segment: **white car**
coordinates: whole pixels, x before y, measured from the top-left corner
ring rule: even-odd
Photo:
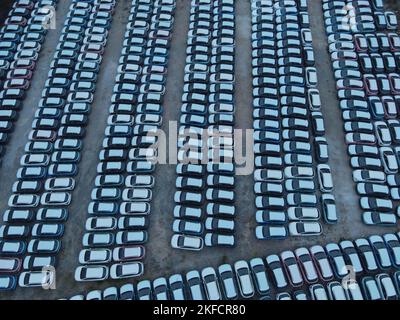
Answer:
[[[88,249],[84,249],[80,251],[79,256],[79,263],[82,264],[94,264],[107,263],[111,261],[111,250],[107,249],[97,249],[92,248]]]
[[[241,293],[244,298],[249,298],[253,296],[254,294],[254,287],[249,266],[247,262],[243,260],[239,260],[241,261],[237,261],[234,265],[234,269],[236,274],[237,281],[239,285],[239,288]]]
[[[48,271],[29,271],[27,272],[23,272],[20,274],[18,283],[20,287],[49,287],[53,284],[55,279],[55,275],[54,272]]]
[[[113,264],[110,269],[110,277],[113,279],[119,279],[135,277],[141,276],[143,274],[144,270],[143,264],[140,262],[128,262],[130,263],[125,263]]]
[[[71,194],[66,192],[47,192],[42,194],[41,199],[40,201],[41,205],[52,206],[60,206],[69,205],[71,201]]]
[[[104,280],[108,278],[109,272],[108,267],[102,266],[79,266],[75,271],[75,280],[79,282],[98,281]]]
[[[322,228],[319,222],[304,222],[300,221],[298,222],[290,222],[288,226],[289,231],[290,235],[295,236],[313,236],[318,235],[322,233]]]
[[[333,182],[331,172],[329,165],[323,164],[319,164],[317,167],[318,180],[319,182],[321,191],[326,192],[331,192],[333,189]]]
[[[200,251],[203,247],[203,239],[199,237],[183,235],[179,234],[174,234],[171,239],[171,244],[172,248],[186,250]]]

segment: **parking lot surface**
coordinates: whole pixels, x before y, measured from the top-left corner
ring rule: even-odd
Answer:
[[[98,78],[86,135],[83,140],[83,150],[72,198],[68,220],[65,224],[65,233],[62,239],[63,246],[56,269],[56,290],[18,288],[14,291],[0,294],[0,299],[55,299],[130,282],[136,283],[139,279],[150,279],[209,266],[215,267],[224,263],[232,263],[240,259],[250,259],[304,246],[309,247],[314,245],[397,231],[399,225],[391,227],[367,226],[362,223],[358,196],[353,182],[339,105],[324,26],[322,0],[309,0],[308,6],[318,77],[318,83],[322,104],[321,111],[324,118],[330,157],[329,164],[332,170],[339,222],[333,225],[323,224],[323,232],[321,236],[301,237],[289,237],[284,240],[258,241],[255,237],[254,230],[256,226],[255,216],[256,212],[253,175],[237,176],[235,185],[236,197],[235,201],[236,209],[235,226],[236,248],[204,248],[200,253],[171,249],[171,244],[176,173],[174,164],[156,165],[149,229],[149,240],[145,245],[146,251],[144,276],[133,280],[109,280],[96,283],[79,283],[74,281],[74,273],[78,264],[78,256],[81,249],[90,195],[96,175],[96,168],[106,125],[116,70],[122,46],[123,36],[128,19],[130,0],[118,0]],[[42,49],[31,87],[28,91],[24,105],[9,141],[0,171],[0,212],[4,212],[19,165],[18,159],[23,155],[26,142],[49,68],[70,3],[68,0],[59,0],[57,10],[57,28],[49,31]],[[235,40],[236,47],[235,66],[235,128],[251,129],[253,124],[252,114],[251,31],[250,0],[235,0],[236,31]],[[168,133],[169,121],[179,121],[185,63],[190,4],[189,0],[176,0],[176,10],[169,57],[162,129]]]

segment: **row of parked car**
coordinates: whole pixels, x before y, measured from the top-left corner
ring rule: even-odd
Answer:
[[[64,232],[64,223],[68,217],[68,206],[71,201],[71,193],[75,186],[74,178],[78,172],[77,165],[80,159],[80,153],[91,104],[93,99],[97,77],[107,39],[115,4],[115,0],[99,0],[81,1],[73,0],[69,9],[54,57],[50,65],[50,69],[33,122],[28,142],[25,147],[25,153],[20,160],[21,167],[17,172],[17,179],[8,202],[9,208],[4,214],[4,223],[0,228],[0,254],[15,264],[4,271],[7,275],[1,276],[8,279],[8,286],[1,289],[13,289],[16,284],[16,276],[20,273],[18,283],[21,287],[41,286],[40,279],[42,267],[55,265],[57,254],[61,247],[60,239]]]
[[[339,33],[373,33],[381,31],[389,30],[393,31],[397,29],[397,21],[396,14],[392,11],[384,9],[384,0],[360,0],[362,1],[345,0],[337,1],[323,0],[324,17],[326,20],[326,24],[325,29],[328,34]]]
[[[332,193],[333,185],[330,168],[327,163],[329,158],[323,118],[320,110],[321,102],[317,84],[317,73],[314,66],[315,60],[306,1],[260,1],[254,0],[251,7],[252,16],[253,115],[255,164],[254,181],[254,191],[256,195],[257,219],[256,235],[257,239],[271,239],[284,238],[290,235],[295,236],[318,235],[323,231],[319,221],[322,214],[327,223],[337,223],[335,199]]]
[[[154,165],[151,161],[156,155],[156,151],[152,146],[156,144],[157,138],[153,133],[160,128],[162,121],[163,96],[165,91],[166,76],[170,42],[174,18],[175,0],[132,0],[131,6],[113,91],[105,135],[97,167],[97,173],[88,208],[88,216],[85,226],[86,232],[83,238],[83,248],[79,255],[79,266],[75,273],[75,281],[97,281],[109,278],[116,279],[140,276],[144,271],[144,266],[141,261],[145,255],[145,249],[142,245],[147,241],[152,188],[155,182],[153,177]]]
[[[400,201],[400,180],[399,176],[400,154],[400,121],[397,119],[400,111],[400,37],[391,31],[397,24],[397,20],[393,13],[384,10],[380,1],[359,1],[353,4],[353,14],[356,22],[344,29],[341,21],[345,15],[339,8],[343,1],[325,1],[323,5],[330,52],[344,123],[346,141],[353,171],[353,179],[356,183],[356,190],[360,197],[360,205],[363,211],[362,220],[368,225],[396,225],[397,219],[393,201]],[[386,17],[386,27],[381,23],[372,17]],[[381,32],[384,28],[389,32]]]
[[[176,186],[173,230],[174,234],[171,240],[172,248],[187,250],[201,250],[204,246],[227,246],[231,247],[235,245],[234,231],[235,199],[234,185],[233,142],[234,110],[234,66],[235,44],[235,25],[234,0],[192,0],[190,14],[186,53],[187,53],[181,111],[178,145],[178,160]]]
[[[185,300],[223,300],[257,298],[264,300],[275,299],[290,299],[292,291],[295,299],[307,299],[320,300],[324,299],[351,300],[398,299],[400,295],[400,271],[392,272],[400,268],[400,234],[389,233],[382,236],[374,235],[367,238],[359,238],[354,241],[344,240],[339,243],[330,243],[324,246],[316,245],[309,248],[302,247],[292,251],[285,251],[279,254],[271,254],[264,259],[257,257],[249,261],[241,260],[236,262],[232,265],[224,264],[216,268],[206,267],[200,271],[192,270],[184,274],[175,274],[168,277],[160,277],[152,281],[142,280],[135,285],[126,284],[119,288],[113,287],[103,290],[95,290],[83,295],[76,295],[70,299],[90,299]],[[350,282],[342,282],[350,274],[354,274]],[[382,273],[394,273],[392,279]],[[370,275],[376,275],[375,279]],[[326,293],[324,287],[328,288]]]
[[[398,271],[391,274],[385,273],[381,273],[374,276],[367,276],[363,277],[357,282],[343,283],[336,281],[329,282],[325,285],[321,284],[314,284],[308,287],[308,290],[304,291],[300,290],[292,293],[287,292],[283,292],[276,295],[276,300],[337,300],[341,301],[346,300],[399,300],[400,296],[400,272]]]
[[[57,0],[42,0],[38,1],[24,0],[19,0],[14,2],[3,25],[0,30],[0,140],[0,158],[5,154],[5,146],[9,140],[9,136],[13,129],[13,123],[18,119],[18,113],[22,106],[26,93],[30,86],[32,77],[47,30],[45,27],[47,21],[52,13],[48,7],[56,5]]]

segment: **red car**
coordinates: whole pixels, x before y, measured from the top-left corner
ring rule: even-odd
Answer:
[[[16,1],[13,5],[13,8],[25,8],[30,9],[30,10],[34,8],[34,3],[32,1],[28,0],[18,0],[20,1]]]
[[[13,89],[11,88],[18,89],[22,89],[26,90],[28,89],[30,85],[30,81],[29,81],[25,79],[13,79],[9,80],[6,80],[4,83],[4,89]]]
[[[19,16],[12,16],[8,18],[7,18],[4,23],[6,25],[14,24],[19,25],[25,27],[27,24],[27,19],[23,17]]]
[[[7,74],[7,78],[8,80],[15,79],[25,79],[29,80],[31,79],[33,75],[32,71],[31,71],[27,69],[12,69],[14,70],[10,70]]]
[[[17,60],[13,61],[10,67],[12,69],[21,69],[21,68],[30,70],[34,70],[36,65],[35,61],[30,60],[26,59],[19,59],[21,60]]]
[[[48,141],[52,142],[56,140],[57,136],[57,132],[50,130],[31,130],[31,132],[29,134],[29,140],[34,141]]]
[[[357,52],[367,52],[368,50],[368,43],[366,38],[364,35],[356,34],[358,35],[354,35],[354,42],[355,48]]]
[[[377,95],[379,92],[378,83],[375,77],[376,76],[370,75],[372,74],[368,74],[363,76],[364,87],[367,94],[368,95]]]

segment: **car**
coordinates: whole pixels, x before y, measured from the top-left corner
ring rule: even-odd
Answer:
[[[119,296],[118,289],[115,287],[109,287],[105,289],[104,288],[103,295],[103,300],[119,300]]]
[[[49,287],[54,283],[55,279],[55,277],[54,272],[48,270],[46,271],[30,271],[22,272],[19,277],[18,284],[21,287],[43,287],[41,288]]]
[[[144,270],[143,264],[140,262],[129,262],[127,263],[120,263],[111,265],[110,270],[110,277],[113,279],[119,279],[135,277],[141,276],[143,274]]]
[[[237,281],[241,295],[245,298],[250,298],[255,295],[254,294],[254,287],[249,266],[247,262],[243,260],[238,260],[240,261],[235,262],[234,267],[235,272]]]
[[[375,183],[366,183],[362,182],[357,184],[357,192],[361,195],[370,195],[376,197],[384,197],[384,198],[389,196],[389,188],[386,186],[381,184]]]
[[[232,300],[238,298],[238,291],[235,274],[230,264],[223,264],[218,267],[218,277],[220,281],[221,285],[222,291],[221,291],[226,299]]]
[[[71,194],[66,192],[46,192],[42,194],[41,199],[40,201],[41,205],[50,206],[58,206],[69,205],[71,201]]]
[[[326,192],[331,192],[333,189],[333,184],[331,172],[329,165],[324,164],[320,164],[317,166],[317,170],[318,180],[320,185],[321,191]]]
[[[291,295],[287,292],[280,292],[282,293],[278,293],[275,298],[277,300],[292,300],[292,299]]]
[[[125,284],[119,288],[119,299],[122,300],[134,300],[135,296],[135,292],[134,288],[132,284]]]
[[[309,300],[307,295],[304,291],[298,290],[298,291],[293,292],[294,300]]]
[[[385,172],[389,174],[393,174],[397,172],[399,168],[397,160],[392,148],[388,147],[381,147],[380,146],[379,151],[383,166]]]
[[[17,282],[17,278],[14,276],[7,275],[4,275],[0,276],[0,291],[4,291],[13,290],[16,288]]]
[[[19,271],[22,265],[21,262],[22,261],[18,258],[0,258],[0,272],[3,273],[15,273]]]
[[[318,281],[318,275],[316,270],[310,253],[307,248],[302,247],[304,248],[299,248],[294,251],[297,260],[304,279],[309,283],[314,283]]]
[[[329,160],[328,149],[328,145],[325,137],[315,137],[314,141],[314,145],[316,156],[319,162],[321,163],[325,163]]]
[[[398,294],[396,291],[395,285],[393,282],[392,278],[387,274],[382,273],[377,275],[376,274],[375,278],[377,285],[382,297],[383,297],[383,300],[398,300]]]
[[[333,279],[334,275],[333,271],[326,252],[324,248],[322,246],[318,245],[313,245],[309,250],[316,268],[320,278],[325,281],[329,281]]]
[[[380,146],[390,146],[392,142],[391,134],[389,128],[384,121],[377,121],[374,123],[375,129],[375,134],[377,138],[378,142]]]
[[[220,217],[231,218],[235,216],[235,206],[215,203],[208,203],[206,207],[206,211],[209,216],[215,216]]]
[[[95,281],[104,280],[108,278],[108,268],[104,266],[79,266],[75,271],[75,280],[80,282],[85,281]]]
[[[338,244],[334,243],[328,243],[325,247],[328,258],[333,267],[333,270],[336,276],[336,277],[341,278],[345,277],[348,273],[349,272],[346,266],[345,260],[344,259],[343,254]]]
[[[179,219],[175,219],[173,225],[173,231],[176,233],[180,233],[197,236],[201,235],[203,232],[203,226],[200,222],[183,220]]]
[[[64,232],[64,224],[36,223],[38,224],[34,224],[32,228],[31,233],[33,237],[50,238],[57,238],[62,236]]]
[[[130,231],[120,231],[116,233],[115,241],[117,245],[134,245],[141,244],[147,242],[148,236],[148,234],[146,230],[142,230],[132,231],[128,230]]]
[[[27,246],[27,251],[28,253],[41,254],[55,254],[59,252],[61,248],[61,242],[58,240],[44,240],[34,239],[30,241],[29,242]],[[12,246],[14,250],[16,245],[15,243]],[[8,244],[6,248],[10,247]]]
[[[198,251],[202,249],[203,247],[203,239],[199,237],[184,235],[178,234],[174,234],[171,239],[171,246],[176,249],[191,250]]]
[[[260,258],[254,258],[249,261],[250,268],[252,273],[255,286],[257,292],[261,295],[267,294],[270,290],[270,286],[268,280],[264,263],[262,259]]]
[[[352,266],[352,269],[355,274],[360,273],[364,271],[360,258],[354,245],[352,241],[344,240],[339,243],[339,245],[341,250],[342,250],[344,258],[347,264]]]
[[[390,30],[396,30],[398,27],[398,23],[397,18],[395,13],[391,11],[385,11],[384,14],[386,21],[386,27]]]
[[[371,300],[383,300],[383,297],[381,292],[378,287],[376,280],[372,277],[371,276],[367,276],[362,278],[362,285],[364,294],[366,299]]]
[[[217,275],[215,271],[212,267],[206,267],[208,268],[204,268],[201,272],[201,275],[203,282],[206,294],[208,300],[220,300],[222,299],[218,281]]]
[[[337,214],[335,198],[333,194],[325,194],[325,193],[321,195],[322,212],[326,223],[331,224],[337,223],[338,219],[338,215]]]
[[[293,287],[298,287],[303,285],[304,281],[301,273],[295,256],[293,252],[291,251],[283,251],[280,255],[281,260],[284,268],[286,272],[288,278],[290,282]]]
[[[152,293],[152,289],[151,282],[148,280],[143,280],[138,282],[136,288],[137,296],[138,300],[152,300],[153,295]]]
[[[169,300],[169,293],[167,281],[168,280],[163,277],[161,277],[154,279],[152,284],[153,286],[153,296],[155,300]]]
[[[186,282],[188,286],[188,290],[191,298],[193,300],[204,300],[206,299],[206,295],[202,280],[199,272],[195,270],[191,270],[193,271],[189,271],[186,275]]]
[[[382,269],[386,269],[391,267],[392,263],[391,261],[389,252],[382,237],[377,235],[373,235],[368,238],[368,240],[370,244],[379,266]]]
[[[84,264],[94,264],[107,263],[111,261],[111,250],[107,249],[84,249],[80,251],[79,256],[79,263]]]
[[[221,246],[234,247],[235,245],[235,237],[232,235],[212,233],[206,233],[204,236],[204,243],[205,245],[210,247],[215,246]]]
[[[347,300],[347,297],[346,292],[341,283],[337,281],[331,281],[327,286],[327,288],[329,300]]]
[[[391,200],[387,199],[378,198],[370,197],[361,197],[360,200],[360,205],[362,209],[367,210],[377,211],[384,212],[388,212],[393,210],[393,204]]]
[[[320,214],[318,208],[306,207],[289,207],[287,211],[287,214],[290,221],[294,221],[303,220],[301,221],[308,220],[318,220],[320,216]]]
[[[386,176],[384,172],[365,169],[356,169],[358,170],[353,170],[353,180],[356,182],[370,182],[372,183],[377,182],[377,183],[386,181]]]
[[[326,291],[323,285],[321,284],[314,284],[309,287],[310,295],[312,300],[328,300],[328,295],[327,297]]]
[[[362,217],[363,222],[368,225],[393,226],[397,223],[397,219],[395,214],[382,212],[370,211],[365,211],[367,212],[363,212]]]
[[[290,222],[288,226],[289,231],[290,235],[295,236],[313,236],[318,235],[322,233],[322,229],[321,225],[317,222],[303,222],[299,221],[297,222]]]
[[[370,271],[374,271],[378,269],[378,265],[373,251],[371,245],[368,240],[367,240],[363,238],[359,238],[361,239],[356,239],[354,242],[358,252],[363,266],[366,270]]]
[[[188,205],[201,205],[203,202],[203,197],[201,193],[188,192],[184,191],[177,191],[174,196],[174,200],[176,203]]]
[[[393,266],[397,267],[400,265],[399,256],[400,258],[399,253],[400,245],[399,238],[395,236],[397,235],[391,234],[384,234],[383,237],[384,240],[387,248],[390,254],[391,261]]]
[[[23,208],[28,207],[33,208],[38,206],[39,202],[39,197],[36,195],[31,195],[13,194],[15,195],[11,195],[8,202],[8,206],[11,207],[19,207]]]
[[[256,213],[256,220],[258,224],[279,224],[286,223],[288,219],[288,218],[285,212],[281,211],[265,210],[257,210]]]
[[[256,233],[256,238],[261,240],[270,239],[283,239],[287,237],[288,235],[288,231],[286,227],[285,226],[271,225],[272,226],[266,225],[261,225],[257,226],[255,231]]]
[[[317,199],[315,195],[314,194],[302,193],[288,193],[286,198],[288,206],[298,206],[311,207],[315,207],[317,203]],[[295,230],[294,228],[293,231]]]
[[[187,299],[187,296],[185,288],[185,284],[182,275],[178,274],[172,274],[168,279],[168,286],[170,289],[170,295],[173,301],[174,300],[183,300]]]
[[[100,247],[106,245],[110,245],[115,242],[114,241],[115,236],[111,233],[85,233],[82,240],[82,243],[84,247]]]
[[[34,215],[33,210],[27,209],[22,210],[16,209],[9,209],[4,212],[3,217],[3,221],[8,223],[17,222],[29,222],[33,220]]]

